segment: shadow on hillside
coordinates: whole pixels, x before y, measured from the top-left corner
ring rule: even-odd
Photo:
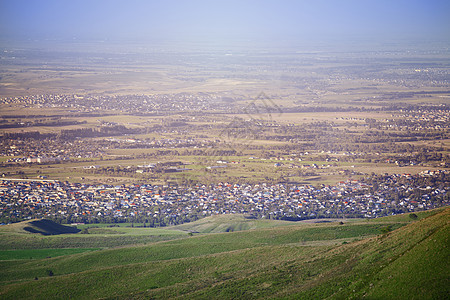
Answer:
[[[39,220],[28,222],[30,223],[27,224],[32,226],[27,226],[23,228],[25,231],[32,233],[36,233],[44,235],[53,235],[66,234],[77,233],[81,231],[80,229],[75,228],[58,224],[52,221],[43,219],[44,220]]]

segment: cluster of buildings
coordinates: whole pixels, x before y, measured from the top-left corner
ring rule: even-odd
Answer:
[[[98,157],[104,154],[103,148],[108,145],[104,142],[100,142],[94,143],[88,140],[84,140],[80,139],[68,141],[53,139],[0,139],[0,156],[6,156],[11,157],[5,162],[41,163],[67,160],[71,158],[93,158]]]
[[[156,113],[166,111],[191,111],[195,110],[202,111],[212,111],[221,110],[230,111],[232,107],[220,96],[215,93],[199,93],[195,94],[181,93],[175,94],[134,95],[87,95],[79,96],[75,95],[57,94],[36,95],[4,98],[0,99],[0,104],[19,105],[41,107],[62,107],[79,110],[85,112],[90,112],[100,110],[118,110],[130,113]]]
[[[394,119],[386,119],[377,121],[371,124],[372,127],[384,130],[414,131],[433,130],[445,130],[449,128],[450,124],[450,106],[443,104],[432,106],[418,106],[411,109],[401,111],[401,113],[393,115]]]
[[[133,138],[122,139],[118,138],[106,138],[105,140],[112,143],[109,146],[109,148],[115,147],[120,149],[137,148],[195,148],[210,147],[215,144],[220,143],[220,140],[216,140],[187,138],[172,138],[150,139],[144,140]]]
[[[361,181],[355,180],[344,181],[332,186],[325,186],[273,184],[237,184],[219,183],[211,185],[177,186],[160,186],[148,184],[141,185],[135,184],[117,186],[109,185],[94,185],[45,180],[24,180],[2,179],[0,183],[0,220],[5,223],[14,222],[34,218],[50,218],[62,223],[92,223],[143,222],[151,226],[173,225],[196,220],[206,216],[221,214],[244,214],[257,218],[265,218],[291,220],[318,218],[366,217],[371,218],[400,213],[437,208],[449,204],[449,171],[429,171],[414,175],[374,175]]]

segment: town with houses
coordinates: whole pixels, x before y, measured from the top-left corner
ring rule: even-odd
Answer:
[[[241,103],[239,96],[214,93],[98,96],[94,95],[43,95],[3,98],[0,104],[20,106],[26,109],[31,107],[69,109],[72,118],[57,115],[5,115],[1,116],[0,155],[4,158],[0,163],[3,168],[0,180],[0,222],[6,224],[34,218],[49,218],[65,224],[80,223],[140,223],[150,227],[173,225],[193,221],[206,216],[222,214],[243,214],[248,217],[287,220],[331,218],[371,218],[435,208],[448,204],[449,161],[445,141],[449,139],[450,107],[446,104],[390,104],[349,107],[306,106],[299,103],[283,108],[283,114],[333,112],[337,115],[322,121],[294,122],[262,118],[281,112],[266,98]],[[353,166],[365,163],[395,167],[395,172],[371,174]],[[61,179],[46,175],[46,171],[64,168],[76,172],[76,178]],[[325,184],[307,181],[323,175],[337,176],[336,183]],[[192,174],[199,171],[203,174],[225,174],[219,180],[202,182],[203,178]],[[176,172],[196,180],[170,182],[168,174]],[[144,122],[116,122],[114,115],[119,112],[131,120],[146,118]],[[250,179],[258,171],[279,173],[276,178],[267,173],[265,177]],[[421,167],[411,174],[398,168]],[[354,114],[348,117],[346,111],[367,113],[364,117]],[[31,177],[23,171],[31,168],[38,173]],[[233,175],[248,171],[248,180]],[[247,148],[258,154],[246,156]],[[127,155],[126,151],[135,149],[137,154]],[[120,176],[127,176],[127,182],[120,182]],[[44,127],[59,130],[37,131]],[[288,180],[292,176],[298,176],[301,180]],[[256,143],[256,138],[268,144]]]
[[[340,182],[335,185],[323,185],[316,187],[309,185],[272,184],[237,184],[221,183],[210,185],[181,186],[153,185],[149,184],[97,185],[64,182],[51,180],[9,179],[4,178],[0,180],[0,219],[4,224],[34,218],[50,218],[64,224],[137,222],[149,227],[173,225],[194,221],[206,216],[225,214],[243,214],[249,218],[263,218],[285,220],[298,220],[328,218],[373,218],[402,213],[426,210],[449,205],[449,172],[442,170],[436,171],[424,171],[416,175],[405,174],[383,175],[374,175],[361,180],[349,180]]]

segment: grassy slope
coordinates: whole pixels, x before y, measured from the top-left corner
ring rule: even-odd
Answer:
[[[387,234],[339,246],[308,246],[308,241],[333,239],[345,237],[355,237],[363,233],[373,234],[384,224],[319,224],[292,226],[199,236],[144,246],[105,250],[41,260],[1,262],[2,269],[0,298],[68,298],[97,298],[104,297],[165,298],[177,296],[191,298],[281,298],[359,298],[365,295],[375,298],[423,299],[441,297],[449,292],[449,273],[446,268],[449,257],[448,247],[450,234],[448,224],[450,208],[437,214],[413,223]],[[51,269],[56,276],[50,277],[46,276],[46,269]],[[40,280],[32,280],[36,275]]]
[[[68,226],[58,224],[52,221],[44,219],[36,219],[3,226],[1,229],[2,232],[30,233],[34,233],[44,235],[50,235],[71,234],[80,232],[80,230],[76,228]]]
[[[443,208],[439,208],[431,210],[424,211],[413,213],[407,213],[403,214],[384,217],[377,218],[367,220],[370,222],[377,222],[375,223],[384,222],[392,222],[396,223],[403,222],[407,223],[422,219],[433,215],[443,211],[447,209],[446,207],[441,207]],[[411,215],[416,215],[417,219],[412,218]]]
[[[86,248],[88,249],[80,248],[66,248],[62,249],[32,249],[10,250],[0,250],[0,261],[7,260],[32,259],[41,259],[50,257],[54,257],[73,254],[78,253],[89,251],[100,250],[97,248]]]
[[[187,232],[176,230],[171,230],[164,228],[125,228],[121,227],[105,228],[91,228],[87,229],[90,234],[71,234],[51,235],[31,234],[23,229],[28,226],[28,221],[0,227],[0,250],[35,249],[64,248],[98,248],[113,247],[156,242],[178,238],[183,236],[187,236]]]
[[[335,244],[335,239],[343,239],[347,240],[366,235],[373,235],[379,233],[381,226],[377,224],[355,224],[350,225],[322,224],[318,225],[310,224],[301,224],[296,226],[244,231],[232,233],[224,233],[204,235],[136,247],[128,247],[116,249],[107,249],[91,253],[49,259],[44,262],[37,260],[0,262],[0,267],[4,267],[4,272],[0,273],[0,281],[28,279],[45,275],[46,268],[52,268],[55,274],[65,274],[84,271],[89,269],[123,265],[124,264],[139,263],[192,257],[226,252],[249,248],[293,244],[301,247],[321,241],[323,245]]]
[[[273,220],[261,219],[247,219],[242,215],[236,214],[238,215],[220,215],[208,217],[193,222],[175,226],[169,228],[180,230],[193,232],[208,233],[230,232],[254,229],[282,226],[291,225],[295,224],[295,222]]]
[[[4,250],[23,249],[38,249],[61,248],[99,248],[123,246],[137,244],[150,243],[178,238],[180,237],[180,234],[175,235],[153,234],[145,235],[111,234],[92,234],[82,235],[82,234],[51,236],[40,236],[20,234],[0,233],[0,249]]]

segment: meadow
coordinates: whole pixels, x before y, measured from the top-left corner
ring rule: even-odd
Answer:
[[[445,266],[449,233],[448,220],[450,209],[441,209],[424,213],[417,213],[417,217],[401,216],[369,221],[355,221],[348,223],[295,223],[280,226],[275,220],[274,227],[219,233],[200,233],[172,240],[148,243],[141,239],[140,244],[100,249],[79,249],[81,253],[60,252],[61,256],[41,258],[25,258],[20,255],[31,255],[35,250],[8,250],[18,252],[15,258],[11,255],[1,262],[0,291],[1,298],[40,298],[49,297],[55,299],[70,297],[79,299],[96,298],[191,298],[201,299],[206,297],[233,298],[288,298],[305,299],[329,297],[333,299],[368,297],[423,299],[440,298],[448,293],[448,271]],[[15,232],[15,236],[1,238],[14,239],[21,235],[33,235]],[[391,225],[390,230],[383,233],[382,227]],[[131,232],[142,228],[128,228]],[[187,230],[186,226],[181,225],[179,229]],[[219,218],[215,222],[228,222]],[[193,224],[191,228],[198,228],[199,224]],[[50,239],[55,237],[32,237]],[[77,233],[73,238],[82,238]],[[103,239],[107,244],[107,238],[98,236]]]

